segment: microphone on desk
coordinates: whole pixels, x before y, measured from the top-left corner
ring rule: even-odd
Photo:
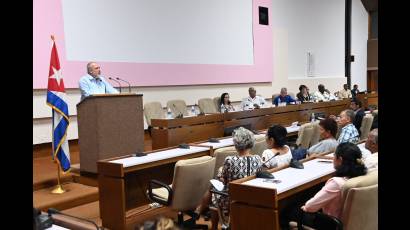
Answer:
[[[52,215],[56,214],[66,216],[77,219],[83,221],[91,223],[95,226],[97,230],[102,230],[103,228],[98,227],[98,226],[95,222],[85,219],[77,217],[63,213],[58,210],[53,208],[49,208],[47,212],[50,217],[52,217]]]
[[[110,77],[107,79],[114,81],[119,85],[119,90],[121,94],[121,86],[120,82],[111,77]]]
[[[40,230],[47,229],[53,226],[53,222],[52,218],[47,215],[41,214],[41,211],[33,207],[33,229]]]
[[[278,152],[274,154],[269,160],[265,161],[262,165],[267,168],[268,168],[266,165],[266,163],[270,161],[275,157],[281,153]]]
[[[117,80],[122,81],[128,84],[129,93],[131,93],[131,84],[127,81],[118,77],[116,77]]]

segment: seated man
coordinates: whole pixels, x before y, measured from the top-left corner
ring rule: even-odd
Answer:
[[[365,165],[368,169],[368,171],[377,170],[378,168],[378,128],[371,130],[365,143],[364,149],[363,147],[359,147],[362,153],[362,158]]]
[[[119,92],[113,87],[100,75],[101,73],[100,67],[97,63],[93,62],[89,62],[87,65],[87,72],[88,74],[82,77],[79,82],[79,86],[81,93],[81,100],[93,94],[114,94]]]
[[[360,92],[358,88],[358,85],[356,84],[354,84],[353,89],[351,91],[352,96],[354,99],[359,92]]]
[[[348,88],[348,84],[344,84],[343,87],[343,89],[338,92],[338,98],[341,99],[351,98],[352,97],[351,90]]]
[[[355,117],[353,123],[359,133],[359,135],[361,135],[361,131],[360,130],[362,123],[363,117],[365,116],[365,112],[363,108],[362,107],[361,109],[362,105],[361,101],[354,99],[353,99],[350,104],[350,108],[354,111]]]
[[[283,87],[285,88],[281,88],[280,95],[275,98],[274,99],[274,103],[277,107],[279,103],[287,102],[285,103],[288,104],[292,102],[296,102],[292,97],[287,94],[287,88]]]
[[[246,98],[242,101],[241,106],[242,110],[248,110],[257,109],[264,106],[266,103],[265,99],[261,97],[256,95],[256,90],[252,87],[250,87],[248,91],[249,91],[249,97]]]
[[[355,115],[353,110],[348,109],[346,110],[345,110],[340,113],[340,117],[337,121],[339,126],[341,129],[340,134],[338,140],[339,143],[349,142],[353,142],[354,143],[359,141],[359,134],[352,122],[354,121]]]
[[[318,91],[315,92],[313,96],[315,100],[320,101],[327,101],[331,100],[331,96],[329,90],[326,90],[324,85],[323,84],[319,84],[318,87]]]

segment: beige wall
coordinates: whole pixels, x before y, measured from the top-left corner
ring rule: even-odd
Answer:
[[[195,86],[148,87],[141,88],[137,87],[132,88],[133,92],[141,93],[144,95],[143,102],[160,101],[164,107],[169,99],[184,99],[188,105],[197,104],[198,99],[206,97],[212,97],[219,96],[224,92],[229,92],[232,101],[238,101],[248,96],[247,90],[249,86],[254,86],[259,94],[266,98],[270,98],[275,93],[279,93],[281,87],[287,87],[289,92],[297,93],[300,84],[304,84],[308,86],[312,92],[316,91],[319,83],[323,84],[332,92],[341,89],[346,80],[343,76],[334,76],[327,78],[318,78],[288,79],[288,57],[287,32],[282,30],[275,30],[274,33],[273,49],[274,59],[273,63],[274,73],[272,77],[272,83],[215,85]],[[51,110],[46,104],[46,90],[33,90],[33,144],[51,142]],[[69,112],[71,116],[68,134],[68,139],[77,139],[78,135],[76,119],[76,105],[80,99],[80,92],[76,89],[69,89],[67,92],[67,99],[69,106]]]

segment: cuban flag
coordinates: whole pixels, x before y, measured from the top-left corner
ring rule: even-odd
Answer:
[[[51,59],[50,63],[48,83],[47,98],[47,103],[52,109],[52,146],[53,150],[52,159],[58,163],[61,167],[64,172],[70,171],[70,158],[69,147],[67,137],[67,131],[69,123],[69,119],[68,106],[65,99],[65,91],[63,79],[61,72],[59,60],[57,51],[54,39],[53,40],[53,45],[51,53]]]

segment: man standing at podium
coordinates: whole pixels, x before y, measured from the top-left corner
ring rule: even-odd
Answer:
[[[81,93],[81,100],[85,99],[84,98],[94,94],[113,94],[120,93],[100,75],[101,73],[100,67],[97,63],[93,62],[89,62],[87,65],[87,72],[88,74],[82,77],[79,82],[79,86]]]

